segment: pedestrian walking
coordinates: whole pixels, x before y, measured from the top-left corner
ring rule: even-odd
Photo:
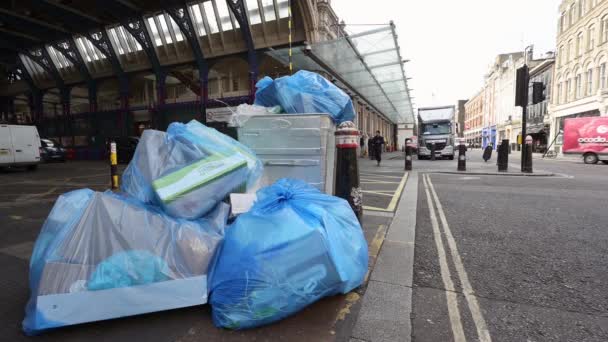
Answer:
[[[488,144],[484,150],[483,157],[484,161],[486,162],[491,159],[493,149],[492,144]]]
[[[360,157],[362,157],[362,158],[366,156],[365,145],[366,138],[365,134],[361,132],[360,141]]]
[[[373,138],[370,137],[368,140],[368,151],[370,160],[374,160],[374,150],[372,140],[373,142]]]
[[[375,160],[377,161],[377,166],[380,166],[383,146],[386,144],[384,138],[380,135],[380,131],[376,131],[376,135],[374,137],[371,141],[371,145],[370,146],[374,153]]]

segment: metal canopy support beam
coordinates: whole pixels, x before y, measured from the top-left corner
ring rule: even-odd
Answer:
[[[43,107],[43,92],[36,86],[34,81],[31,76],[27,71],[23,62],[19,56],[17,56],[17,63],[11,69],[9,75],[9,83],[13,83],[22,80],[28,85],[30,92],[28,96],[28,102],[34,123],[38,123],[39,119],[42,117]]]
[[[96,27],[101,25],[104,23],[99,19],[84,13],[76,9],[58,2],[49,0],[32,0],[35,7],[45,12],[62,19],[62,24],[66,27],[73,31],[80,31],[87,28]]]
[[[62,54],[75,66],[76,66],[86,82],[88,91],[88,96],[90,112],[97,112],[97,86],[96,82],[92,77],[84,61],[77,48],[74,38],[70,38],[59,42],[53,43],[52,46],[54,48]]]
[[[16,26],[24,33],[30,33],[35,36],[44,38],[44,40],[49,40],[66,37],[70,35],[70,32],[61,27],[38,20],[30,17],[24,16],[6,9],[0,8],[0,20],[12,26]]]
[[[194,23],[186,5],[175,8],[165,10],[171,17],[177,25],[188,42],[192,50],[199,72],[199,77],[200,89],[198,94],[201,99],[201,118],[203,123],[206,123],[206,111],[208,100],[208,80],[209,68],[199,41],[197,32]]]
[[[39,65],[52,77],[55,82],[58,89],[59,89],[63,112],[63,115],[70,115],[70,95],[71,89],[66,86],[61,76],[51,58],[45,46],[29,51],[30,50],[25,50],[21,53],[26,56]]]
[[[159,112],[162,111],[165,104],[166,94],[166,80],[167,74],[165,69],[161,65],[153,42],[145,24],[145,20],[142,16],[123,21],[122,25],[140,45],[144,51],[153,69],[156,79],[156,85],[157,101],[156,105]],[[162,114],[153,121],[156,128],[164,128],[164,117]]]
[[[258,65],[254,42],[250,27],[244,0],[226,0],[230,9],[234,15],[240,27],[248,52],[250,87],[250,94],[249,94],[251,103],[253,103],[255,96],[255,85],[257,81]]]
[[[122,135],[126,135],[128,132],[126,127],[130,113],[129,106],[129,98],[130,94],[129,89],[129,83],[128,78],[123,69],[112,45],[107,32],[104,27],[99,30],[92,32],[86,33],[85,36],[109,61],[119,81],[119,88],[121,107],[120,116],[117,122],[117,126]]]

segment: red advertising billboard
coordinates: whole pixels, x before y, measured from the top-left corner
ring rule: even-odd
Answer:
[[[564,134],[563,153],[580,153],[593,152],[597,154],[608,154],[608,117],[586,117],[582,118],[576,118],[566,119],[564,125]]]

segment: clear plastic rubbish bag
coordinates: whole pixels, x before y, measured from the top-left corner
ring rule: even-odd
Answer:
[[[361,285],[368,268],[368,248],[360,225],[347,201],[323,193],[300,180],[281,179],[273,185],[257,192],[258,199],[249,212],[240,215],[226,231],[225,240],[215,257],[209,278],[210,299],[214,325],[234,329],[246,329],[271,323],[287,317],[323,297],[348,292]]]
[[[257,89],[255,99],[255,104],[260,106],[271,107],[278,105],[282,107],[285,112],[291,114],[314,113],[328,113],[337,124],[347,121],[354,121],[355,113],[351,98],[343,91],[331,82],[316,73],[302,70],[291,76],[286,76],[273,80],[269,77],[265,77],[256,84]]]
[[[207,275],[209,265],[218,246],[222,240],[230,207],[222,202],[205,218],[193,221],[173,218],[163,213],[158,207],[148,206],[136,200],[109,192],[101,193],[84,189],[70,192],[59,197],[43,226],[34,248],[30,263],[30,299],[26,307],[26,316],[23,322],[23,330],[28,334],[35,334],[50,328],[203,304],[207,301]]]
[[[251,150],[237,141],[194,120],[187,124],[173,123],[169,126],[167,133],[151,130],[144,131],[131,162],[123,174],[121,190],[145,203],[159,204],[170,215],[181,218],[194,219],[203,216],[230,193],[242,187],[253,188],[262,174],[262,163]]]

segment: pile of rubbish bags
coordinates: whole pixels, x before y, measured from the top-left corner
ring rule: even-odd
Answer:
[[[271,323],[293,314],[323,297],[348,292],[361,285],[368,268],[367,244],[358,220],[346,201],[323,193],[301,180],[284,179],[257,191],[251,210],[234,216],[226,199],[233,193],[249,193],[258,188],[263,164],[249,148],[227,136],[196,121],[185,124],[173,122],[165,132],[150,130],[144,131],[132,160],[122,175],[121,193],[98,192],[88,189],[75,190],[59,197],[43,226],[35,245],[30,264],[30,295],[23,324],[24,333],[31,335],[57,327],[211,303],[215,326],[231,329],[245,329]],[[273,91],[261,89],[266,100],[280,99],[281,103],[267,105],[278,106],[289,112],[299,110],[331,113],[335,120],[347,120],[352,114],[352,107],[319,78],[313,79],[321,85],[313,94],[313,87],[304,87],[296,97],[298,79],[311,76],[303,72],[290,79],[279,79],[272,82]],[[265,112],[280,112],[276,106]]]
[[[291,76],[286,76],[273,80],[269,77],[265,77],[256,84],[257,89],[255,97],[255,105],[267,107],[280,106],[284,112],[290,114],[313,113],[328,113],[337,125],[346,121],[353,121],[355,117],[355,111],[351,98],[343,91],[331,82],[316,73],[302,70]]]

